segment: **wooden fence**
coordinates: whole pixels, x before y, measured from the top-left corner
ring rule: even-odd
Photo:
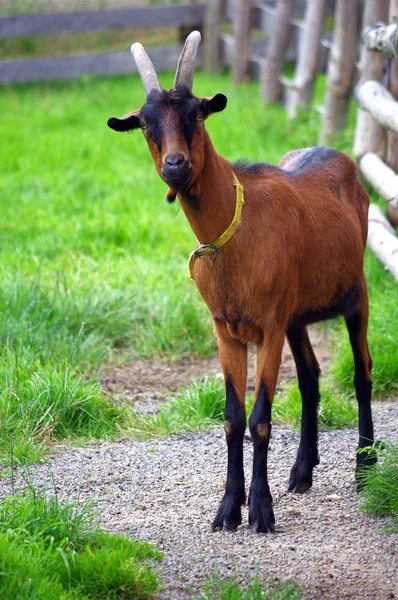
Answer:
[[[0,17],[0,38],[4,38],[97,31],[131,29],[202,26],[204,22],[206,4],[184,5],[154,6],[107,10],[66,13],[43,13]],[[85,74],[94,74],[98,75],[127,73],[137,70],[128,48],[124,51],[110,52],[87,55],[59,57],[48,57],[29,59],[0,61],[0,83],[23,82],[72,78]],[[168,46],[151,48],[148,53],[159,71],[175,68],[181,46]]]
[[[198,59],[199,65],[206,56],[206,67],[211,71],[221,71],[225,65],[235,68],[237,64],[242,64],[241,80],[250,78],[259,79],[268,44],[275,26],[276,4],[279,0],[209,0],[205,3],[190,0],[190,4],[176,5],[131,7],[123,9],[95,10],[67,13],[41,13],[0,17],[0,39],[110,30],[158,28],[179,28],[187,31],[193,27],[201,29],[204,39]],[[136,69],[127,47],[127,50],[75,56],[28,58],[0,61],[0,83],[21,82],[72,78],[85,74],[95,74],[100,75],[132,72]],[[295,0],[289,23],[289,39],[286,51],[286,60],[296,60],[297,50],[305,34],[302,18],[304,14],[305,0]],[[149,48],[148,53],[159,71],[175,68],[181,45],[166,45]],[[241,3],[248,15],[247,29],[244,39],[237,30],[237,12]],[[317,70],[324,70],[327,60],[328,44],[324,43],[317,55]],[[243,66],[240,45],[241,41],[248,46],[246,61]],[[221,27],[223,23],[233,23],[233,32],[225,33]],[[255,29],[257,34],[250,42],[250,33]]]
[[[388,204],[388,213],[391,223],[398,225],[398,65],[398,0],[381,0],[369,7],[364,16],[364,29],[362,33],[363,46],[361,60],[362,69],[361,78],[355,93],[359,108],[357,121],[354,150],[358,160],[359,168],[362,174]],[[392,226],[378,207],[370,205],[368,245],[398,281],[398,239]],[[387,67],[388,77],[384,86],[386,59],[386,54],[389,58]],[[380,22],[390,20],[390,26]]]

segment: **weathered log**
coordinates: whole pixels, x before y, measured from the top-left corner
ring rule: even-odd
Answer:
[[[384,157],[385,139],[386,135],[381,125],[374,120],[366,111],[360,110],[358,112],[354,143],[354,154],[358,157],[367,152],[374,152]],[[361,79],[365,80],[372,79],[383,83],[386,57],[383,53],[376,53],[368,51],[363,44],[361,51],[359,70]],[[365,28],[379,21],[386,22],[388,14],[388,0],[366,0],[364,8],[362,27]]]
[[[398,175],[388,166],[387,166],[379,156],[373,153],[367,153],[359,160],[359,168],[361,172],[376,191],[389,205],[398,208]]]
[[[324,21],[326,4],[326,0],[307,0],[304,29],[300,38],[299,52],[293,84],[287,98],[287,109],[289,118],[295,118],[299,107],[307,109],[312,96],[314,83],[316,72],[317,60]]]
[[[320,138],[320,144],[324,144],[337,131],[343,130],[346,125],[349,101],[354,75],[357,52],[358,36],[359,0],[354,0],[337,0],[335,19],[335,27],[332,46],[328,64],[328,73],[327,86]]]
[[[358,84],[355,91],[356,100],[360,108],[368,112],[383,126],[388,129],[398,132],[398,104],[384,86],[376,81],[365,81]]]
[[[268,46],[266,58],[261,73],[261,85],[260,92],[262,97],[266,102],[275,103],[280,100],[282,88],[280,78],[283,69],[283,65],[290,39],[289,33],[291,29],[290,20],[293,4],[293,0],[278,0],[271,40]]]
[[[367,244],[377,257],[398,282],[398,239],[392,227],[378,206],[371,204],[369,208],[368,231],[368,237]]]
[[[234,30],[234,54],[232,80],[235,85],[240,82],[248,80],[249,50],[250,11],[250,0],[236,0],[235,7]]]
[[[382,52],[392,57],[398,57],[398,25],[394,23],[387,25],[383,23],[376,23],[371,25],[362,32],[362,40],[367,50],[371,51]]]

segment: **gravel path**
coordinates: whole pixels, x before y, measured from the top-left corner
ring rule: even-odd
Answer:
[[[331,431],[320,435],[321,465],[316,469],[314,485],[311,491],[303,496],[286,493],[289,470],[293,463],[299,437],[284,426],[274,425],[271,444],[269,481],[274,499],[277,531],[275,535],[255,535],[247,528],[247,508],[243,509],[244,523],[236,532],[211,533],[210,526],[222,494],[225,481],[226,453],[223,431],[214,429],[202,435],[172,436],[165,440],[148,442],[126,441],[118,443],[104,443],[81,449],[66,449],[52,457],[49,464],[36,466],[33,472],[37,483],[45,483],[50,489],[54,481],[61,498],[93,498],[97,507],[102,509],[101,522],[104,528],[129,534],[134,538],[148,539],[165,552],[165,559],[158,569],[165,586],[160,596],[161,600],[190,598],[192,589],[199,589],[206,572],[212,573],[215,567],[223,578],[234,574],[245,584],[258,572],[261,581],[268,577],[282,579],[293,578],[303,586],[309,598],[337,598],[382,599],[398,597],[398,535],[380,532],[389,522],[365,517],[358,513],[358,495],[352,490],[357,434],[354,430]],[[374,405],[377,438],[390,441],[398,441],[398,402],[386,401]],[[250,473],[251,442],[246,439],[245,450],[247,481]],[[7,481],[0,484],[1,495],[7,492]]]

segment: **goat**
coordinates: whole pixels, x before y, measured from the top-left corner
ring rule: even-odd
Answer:
[[[225,429],[228,457],[226,490],[212,525],[213,530],[234,530],[242,523],[241,507],[246,501],[243,461],[243,441],[246,424],[245,396],[247,373],[247,344],[251,342],[257,345],[257,365],[254,406],[248,423],[253,444],[253,471],[249,497],[249,524],[254,532],[274,532],[275,522],[267,476],[267,458],[271,429],[271,411],[285,335],[294,357],[302,400],[301,438],[296,459],[290,474],[289,490],[302,494],[311,487],[314,467],[318,464],[317,410],[320,398],[318,382],[320,371],[307,331],[307,324],[344,315],[354,356],[355,372],[354,381],[359,410],[359,450],[373,443],[373,427],[371,409],[371,360],[367,340],[368,308],[367,286],[363,270],[363,258],[367,234],[368,197],[358,179],[355,163],[343,153],[323,147],[295,150],[285,155],[277,167],[264,163],[232,164],[217,153],[204,126],[205,119],[226,108],[227,100],[223,94],[198,99],[192,93],[194,65],[201,34],[193,31],[188,37],[179,59],[173,87],[169,92],[162,89],[151,61],[140,44],[133,44],[132,51],[145,88],[146,102],[143,107],[120,118],[110,118],[107,125],[117,131],[142,130],[159,175],[170,188],[167,197],[171,201],[177,197],[200,245],[190,257],[190,271],[213,319],[226,390]],[[357,452],[356,474],[376,459],[365,452]]]

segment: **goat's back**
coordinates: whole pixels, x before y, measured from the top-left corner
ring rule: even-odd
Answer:
[[[289,176],[297,180],[298,185],[309,185],[312,190],[319,188],[319,193],[325,192],[325,187],[332,192],[335,198],[345,204],[353,205],[358,216],[362,232],[363,246],[365,247],[367,238],[369,198],[357,177],[357,168],[355,162],[346,154],[330,148],[320,146],[291,151],[283,156],[279,165]]]

